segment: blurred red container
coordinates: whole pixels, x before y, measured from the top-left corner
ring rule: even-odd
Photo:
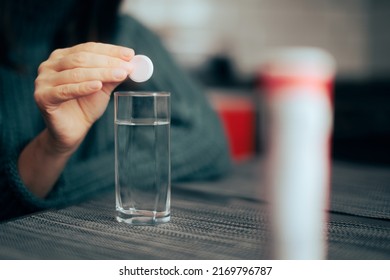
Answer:
[[[256,107],[252,97],[219,93],[217,94],[210,94],[210,100],[214,109],[218,114],[222,122],[229,144],[230,152],[232,159],[236,162],[245,160],[255,156],[256,152]]]

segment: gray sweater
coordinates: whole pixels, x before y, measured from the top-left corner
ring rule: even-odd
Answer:
[[[35,25],[21,26],[18,36],[19,43],[23,48],[15,51],[16,60],[28,62],[28,71],[18,72],[0,65],[0,221],[45,209],[62,207],[73,204],[110,190],[114,190],[114,144],[113,97],[104,115],[94,124],[85,140],[70,160],[50,194],[44,199],[35,196],[26,187],[20,179],[17,166],[18,157],[24,146],[42,131],[45,125],[33,98],[35,80],[39,64],[47,59],[51,51],[51,23],[39,22]],[[120,88],[131,90],[162,90],[171,92],[171,147],[172,181],[215,179],[228,171],[230,163],[226,140],[217,115],[210,107],[204,94],[173,61],[156,36],[131,17],[121,16],[119,23],[119,30],[115,39],[112,43],[133,48],[136,53],[148,55],[154,63],[155,71],[151,79],[146,83],[137,85],[126,82]],[[148,174],[138,174],[143,177]]]

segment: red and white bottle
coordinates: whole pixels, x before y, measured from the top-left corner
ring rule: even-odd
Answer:
[[[280,259],[322,259],[326,258],[327,249],[326,244],[326,225],[330,191],[330,142],[333,118],[332,101],[332,84],[335,73],[335,62],[331,55],[319,48],[287,48],[276,50],[269,54],[262,65],[261,75],[266,107],[266,163],[265,182],[270,208],[273,244],[273,258]]]

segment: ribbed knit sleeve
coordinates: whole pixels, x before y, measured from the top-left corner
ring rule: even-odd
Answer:
[[[23,215],[39,210],[38,203],[34,202],[30,204],[27,201],[35,200],[34,196],[30,193],[21,181],[18,175],[17,165],[17,161],[18,155],[14,154],[13,156],[3,157],[0,166],[0,191],[1,189],[0,202],[1,207],[0,214],[0,221],[5,219],[9,219],[18,216]]]
[[[113,164],[114,160],[114,156],[111,152],[100,155],[98,159],[94,158],[75,164],[70,165],[65,170],[57,182],[52,191],[45,199],[40,198],[31,193],[23,183],[20,178],[17,166],[17,161],[18,155],[16,154],[3,160],[0,170],[0,186],[1,190],[0,205],[2,205],[0,213],[0,221],[27,214],[49,208],[57,208],[73,204],[79,202],[108,190],[113,189],[114,177],[114,169]]]

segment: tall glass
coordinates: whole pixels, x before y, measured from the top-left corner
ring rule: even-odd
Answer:
[[[115,165],[116,217],[119,222],[124,222],[129,224],[150,225],[168,222],[170,218],[170,93],[166,92],[114,92],[115,106]]]

